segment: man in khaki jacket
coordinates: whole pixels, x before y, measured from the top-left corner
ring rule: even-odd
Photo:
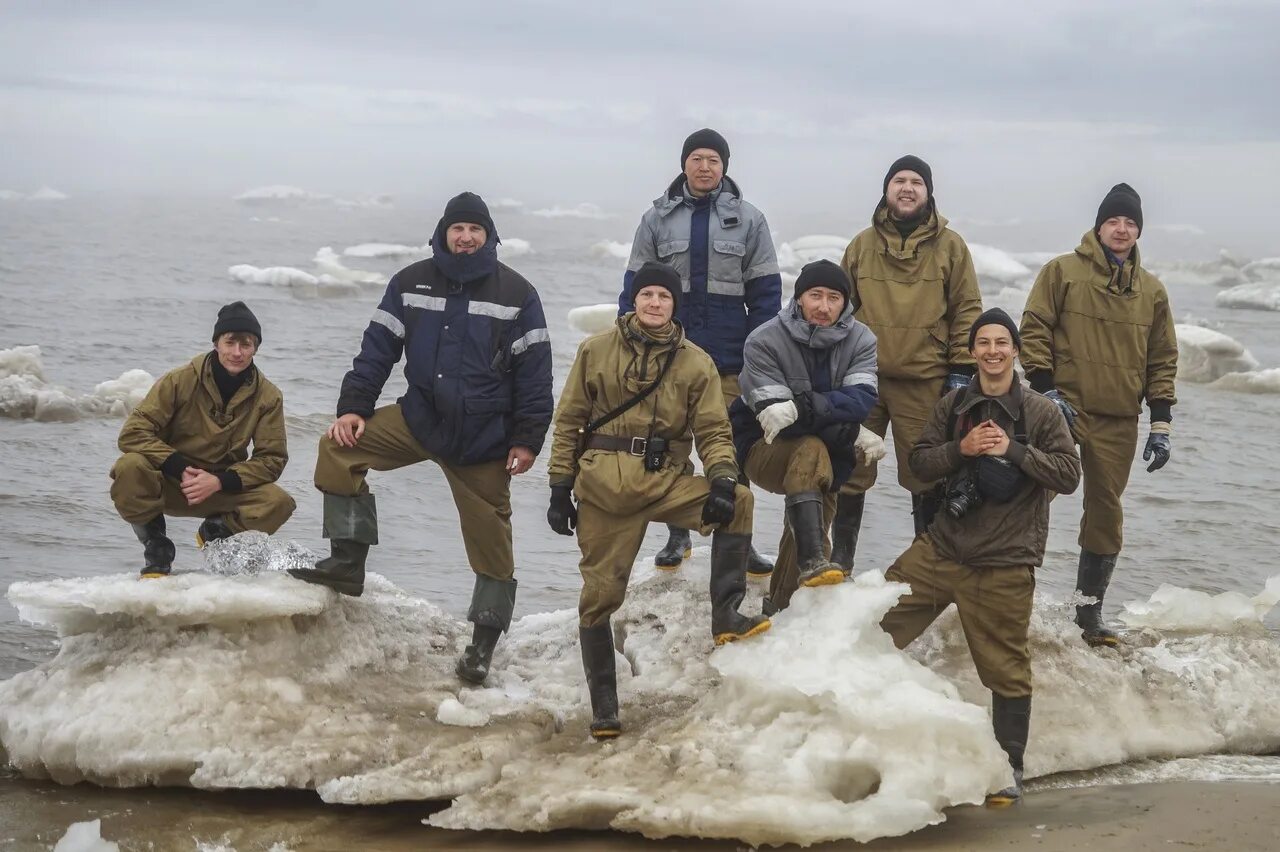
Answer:
[[[901,485],[911,493],[916,534],[923,531],[938,507],[929,493],[932,484],[913,475],[907,458],[940,395],[967,383],[975,367],[967,346],[968,332],[983,308],[971,255],[963,239],[947,227],[947,219],[937,212],[930,166],[915,155],[905,155],[889,167],[871,226],[854,237],[841,262],[853,285],[852,300],[856,318],[871,329],[877,337],[879,400],[864,426],[882,438],[891,425]],[[832,561],[851,571],[867,492],[876,481],[877,465],[860,466],[841,490],[832,529]]]
[[[1066,415],[1081,449],[1084,475],[1084,508],[1079,537],[1078,591],[1097,602],[1076,607],[1077,620],[1087,644],[1114,646],[1119,639],[1101,620],[1102,601],[1123,543],[1121,497],[1126,487],[1138,440],[1138,418],[1144,398],[1150,411],[1149,434],[1143,454],[1151,472],[1164,466],[1170,455],[1171,409],[1176,402],[1177,342],[1167,293],[1161,282],[1142,267],[1136,243],[1142,228],[1141,201],[1132,188],[1122,182],[1110,190],[1099,207],[1094,229],[1086,232],[1074,252],[1055,258],[1044,267],[1033,286],[1022,317],[1022,362],[1031,386],[1053,399]]]
[[[1073,492],[1079,484],[1080,466],[1067,425],[1052,402],[1021,385],[1013,367],[1019,351],[1018,328],[1005,312],[995,307],[973,323],[968,344],[977,361],[978,375],[971,383],[939,400],[910,455],[911,472],[923,481],[946,481],[944,509],[887,571],[885,579],[910,585],[910,591],[886,614],[881,624],[899,649],[908,646],[953,602],[981,682],[992,692],[992,715],[995,737],[1009,757],[1015,783],[988,798],[989,806],[1009,805],[1020,799],[1024,749],[1028,738],[1032,688],[1028,635],[1037,567],[1043,562],[1051,496]]]
[[[296,503],[276,482],[288,462],[282,394],[253,363],[261,338],[261,325],[244,302],[235,302],[220,309],[213,333],[214,350],[197,356],[189,363],[162,376],[124,422],[117,444],[123,454],[111,469],[111,497],[120,516],[131,524],[144,549],[143,577],[157,577],[169,574],[176,549],[166,534],[165,515],[205,518],[196,536],[199,545],[250,529],[272,534],[290,518]]]
[[[550,471],[549,525],[560,535],[577,535],[581,555],[580,640],[593,711],[591,735],[599,740],[620,735],[613,634],[609,618],[623,603],[628,580],[648,523],[657,521],[713,533],[710,584],[712,638],[716,645],[762,633],[771,626],[767,618],[737,612],[745,594],[753,505],[751,490],[739,484],[729,419],[722,400],[719,374],[713,359],[689,340],[673,317],[681,295],[680,274],[669,265],[651,261],[642,264],[631,281],[633,310],[617,320],[615,328],[589,338],[581,344],[556,409]],[[695,445],[706,475],[694,476],[688,458]]]

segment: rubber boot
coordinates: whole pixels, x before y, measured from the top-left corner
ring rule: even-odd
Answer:
[[[761,612],[764,617],[771,618],[779,612],[779,608],[774,604],[770,596],[767,594],[762,597],[761,606]]]
[[[175,544],[166,536],[166,519],[162,512],[145,524],[130,524],[137,538],[144,545],[144,565],[140,573],[142,578],[160,578],[170,574],[176,553]]]
[[[610,624],[608,619],[601,624],[591,627],[580,627],[580,641],[584,671],[586,676],[592,708],[591,736],[597,741],[616,738],[623,731],[620,724],[616,680],[616,665],[613,636]]]
[[[1008,756],[1013,773],[1013,785],[987,796],[985,804],[989,807],[1006,807],[1020,801],[1022,796],[1023,758],[1028,737],[1031,708],[1031,696],[1015,698],[1005,698],[993,693],[992,710],[993,729],[997,741]]]
[[[653,557],[655,566],[664,570],[675,570],[683,561],[691,556],[691,539],[689,530],[668,525],[669,535],[668,543]]]
[[[823,554],[824,537],[823,520],[823,495],[815,490],[785,496],[785,507],[787,522],[791,528],[796,550],[799,585],[810,587],[842,583],[845,576],[841,567],[828,561]]]
[[[369,493],[353,497],[325,493],[323,508],[323,535],[330,539],[331,555],[318,561],[314,568],[288,569],[289,575],[307,582],[326,586],[344,595],[358,597],[362,594],[365,576],[365,564],[370,546],[378,544],[376,506],[374,495]]]
[[[1120,641],[1118,635],[1104,625],[1102,618],[1103,598],[1111,580],[1118,554],[1102,555],[1081,549],[1078,568],[1077,592],[1083,596],[1097,598],[1097,603],[1076,606],[1076,624],[1082,628],[1082,638],[1090,647],[1116,647]]]
[[[710,593],[712,608],[712,635],[716,646],[764,633],[772,624],[765,615],[747,616],[738,611],[746,591],[745,570],[750,549],[751,535],[713,532],[710,583]]]
[[[922,494],[912,494],[912,508],[914,531],[917,537],[927,531],[942,504],[936,491],[930,491]]]
[[[198,549],[203,549],[209,542],[230,538],[234,533],[226,523],[222,515],[213,515],[204,519],[196,533],[195,538]]]
[[[833,520],[831,533],[832,543],[831,561],[840,566],[847,578],[852,572],[865,502],[865,494],[842,494],[838,496],[836,513]]]
[[[471,603],[467,618],[473,623],[473,635],[471,643],[465,648],[457,663],[456,673],[462,680],[475,685],[483,684],[489,672],[493,653],[501,634],[509,628],[514,609],[517,584],[516,579],[500,580],[476,573]]]

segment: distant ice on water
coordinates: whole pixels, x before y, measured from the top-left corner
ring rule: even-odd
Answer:
[[[79,394],[46,381],[40,348],[37,344],[0,350],[0,417],[48,422],[69,422],[91,417],[124,417],[145,397],[156,378],[140,368],[127,370],[117,378],[99,383],[90,394]]]
[[[571,328],[585,334],[596,334],[611,328],[618,315],[618,306],[614,304],[598,304],[575,307],[568,312],[567,319]]]

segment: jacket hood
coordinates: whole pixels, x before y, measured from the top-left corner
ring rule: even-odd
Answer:
[[[686,202],[686,196],[684,190],[686,178],[682,172],[670,183],[666,191],[653,202],[653,206],[664,214]],[[743,197],[742,193],[737,183],[726,174],[722,179],[720,186],[711,193],[717,206],[736,207]]]
[[[805,346],[815,349],[829,349],[848,335],[855,320],[852,303],[847,299],[840,315],[832,326],[820,326],[812,325],[804,319],[796,300],[792,297],[783,307],[779,315],[781,323],[793,339]]]
[[[1111,263],[1108,254],[1097,235],[1092,229],[1082,234],[1081,243],[1074,251],[1100,274],[1108,278],[1108,288],[1118,292],[1133,291],[1140,291],[1140,279],[1141,261],[1139,249],[1136,243],[1130,253],[1129,257],[1120,268]]]
[[[914,256],[920,243],[936,237],[948,227],[948,221],[937,209],[935,201],[932,197],[928,200],[929,213],[912,234],[903,239],[890,219],[886,200],[882,198],[875,209],[872,221],[873,227],[883,243],[887,253],[901,259],[906,259]]]

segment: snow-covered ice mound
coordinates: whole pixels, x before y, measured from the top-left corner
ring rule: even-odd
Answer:
[[[596,334],[611,328],[618,315],[618,306],[614,304],[603,303],[599,304],[575,307],[569,311],[567,317],[570,327],[585,334]]]
[[[589,742],[589,716],[573,610],[523,615],[500,644],[486,688],[462,688],[452,669],[470,634],[468,625],[371,574],[362,598],[338,597],[269,571],[249,575],[97,578],[17,586],[9,595],[30,616],[41,607],[57,625],[67,609],[88,609],[93,628],[64,637],[55,660],[0,684],[0,740],[12,764],[26,775],[113,785],[184,784],[200,787],[314,787],[326,801],[355,803],[454,798],[452,806],[430,818],[435,826],[540,831],[563,827],[614,828],[655,836],[697,835],[769,844],[898,835],[941,820],[943,807],[979,800],[1009,777],[985,711],[989,696],[978,682],[954,613],[948,613],[903,656],[875,626],[902,589],[872,572],[840,587],[801,591],[768,635],[712,651],[705,546],[679,572],[668,576],[638,562],[629,599],[615,618],[625,734],[609,745]],[[1218,623],[1209,633],[1132,632],[1119,653],[1087,649],[1070,621],[1070,603],[1039,600],[1031,627],[1036,695],[1028,763],[1029,776],[1150,757],[1266,752],[1280,747],[1280,647],[1258,628]],[[200,600],[216,599],[216,613],[196,623]],[[1089,693],[1091,713],[1080,713],[1081,689]]]
[[[1211,382],[1229,373],[1242,372],[1254,370],[1259,366],[1257,361],[1242,344],[1224,333],[1194,324],[1179,323],[1174,326],[1178,344],[1178,378],[1194,382]]]
[[[39,345],[29,345],[0,350],[0,417],[37,420],[43,422],[71,422],[87,417],[123,417],[143,399],[155,380],[148,372],[138,369],[128,370],[116,379],[99,383],[90,394],[80,395],[61,387],[48,384],[45,380]]]

